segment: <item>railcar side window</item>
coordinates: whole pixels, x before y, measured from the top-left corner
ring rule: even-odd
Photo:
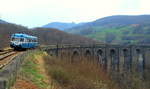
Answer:
[[[35,39],[35,43],[36,42],[39,40]]]
[[[35,40],[31,39],[31,43],[32,42]]]
[[[24,38],[24,42],[27,42],[27,40],[28,39]]]
[[[29,42],[31,42],[31,39],[29,39]]]
[[[36,42],[36,39],[34,39],[34,42]]]
[[[21,37],[20,42],[24,42],[24,39],[22,38]]]

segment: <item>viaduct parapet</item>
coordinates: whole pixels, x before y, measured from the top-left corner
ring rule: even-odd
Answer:
[[[78,60],[83,57],[86,57],[90,59],[91,60],[96,60],[99,64],[103,66],[103,68],[107,70],[108,71],[110,70],[122,72],[120,71],[137,71],[141,73],[143,73],[146,69],[150,69],[150,45],[108,45],[100,44],[96,44],[94,45],[50,45],[43,48],[46,52],[52,56],[55,56],[63,58],[65,56],[69,57],[71,61],[72,60]]]

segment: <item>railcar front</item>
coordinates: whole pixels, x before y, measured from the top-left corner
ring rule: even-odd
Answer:
[[[37,37],[28,35],[26,34],[22,34],[18,33],[20,34],[17,33],[16,34],[12,34],[11,37],[10,47],[14,48],[16,50],[20,50],[24,49],[35,48],[37,46],[38,42],[37,41]]]
[[[11,34],[11,38],[10,47],[11,47],[15,49],[17,49],[21,48],[21,42],[22,42],[24,38],[20,36],[17,34],[13,34],[12,36]]]

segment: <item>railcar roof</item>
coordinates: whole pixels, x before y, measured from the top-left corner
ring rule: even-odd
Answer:
[[[19,33],[14,33],[16,34],[12,34],[11,37],[19,37],[32,38],[37,38],[37,37],[25,34]]]

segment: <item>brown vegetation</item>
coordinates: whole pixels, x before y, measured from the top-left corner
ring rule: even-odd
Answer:
[[[31,32],[26,29],[28,28],[25,28],[25,27],[13,24],[0,24],[0,42],[1,40],[0,44],[0,48],[7,47],[9,46],[10,35],[14,33],[21,33],[19,32],[24,33],[29,33]]]
[[[21,76],[21,83],[18,82],[14,85],[17,87],[23,86],[23,83],[26,82],[25,84],[27,84],[32,87],[37,87],[41,89],[150,89],[149,72],[150,71],[146,71],[149,73],[143,72],[147,74],[148,75],[142,76],[144,74],[137,72],[130,72],[124,71],[120,72],[111,70],[107,71],[107,73],[102,69],[102,65],[100,65],[90,57],[74,57],[72,62],[69,57],[68,57],[64,55],[61,58],[47,55],[45,52],[37,50],[33,51],[29,51],[29,53],[25,60],[21,69],[21,73],[19,73]],[[27,87],[26,87],[25,89],[31,89]]]
[[[25,80],[17,79],[16,83],[15,83],[14,87],[10,88],[13,89],[40,89],[38,88],[33,84],[31,84],[33,83]]]
[[[131,71],[133,72],[128,72],[127,74],[127,72],[122,74],[116,73],[111,73],[111,76],[113,80],[117,83],[118,83],[118,84],[121,88],[122,89],[150,89],[150,85],[148,84],[150,84],[150,80],[149,79],[145,79],[141,73],[136,71],[136,72]]]
[[[93,61],[89,61],[85,59],[85,58],[79,61],[72,63],[68,58],[60,59],[53,57],[46,57],[45,60],[46,64],[46,69],[48,74],[53,81],[52,80],[51,86],[56,86],[52,89],[120,89],[117,86],[100,67],[97,63]]]
[[[37,36],[39,38],[41,45],[42,43],[47,44],[92,44],[97,42],[89,38],[84,37],[77,35],[69,34],[65,32],[57,30],[58,29],[43,28],[36,28],[32,30],[32,31],[36,37]]]

